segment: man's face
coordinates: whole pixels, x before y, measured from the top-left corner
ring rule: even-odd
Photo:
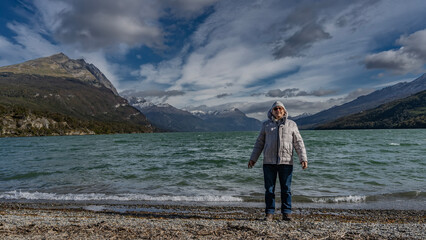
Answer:
[[[284,114],[285,116],[285,111],[283,107],[279,106],[277,106],[273,108],[272,112],[273,116],[277,119],[279,119],[283,118]]]

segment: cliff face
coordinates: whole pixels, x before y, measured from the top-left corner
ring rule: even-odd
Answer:
[[[36,136],[53,135],[51,136],[60,135],[91,135],[96,133],[89,129],[81,127],[82,128],[74,128],[67,123],[66,121],[58,122],[51,118],[30,113],[19,114],[15,113],[6,113],[1,115],[0,136]]]

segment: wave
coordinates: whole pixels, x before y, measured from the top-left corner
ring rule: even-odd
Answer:
[[[316,203],[358,203],[365,202],[367,198],[367,196],[354,196],[350,195],[348,196],[336,196],[318,197],[298,196],[294,196],[295,201],[301,202]]]
[[[295,201],[309,203],[354,203],[373,202],[401,200],[426,200],[426,193],[421,191],[410,191],[404,192],[391,193],[372,195],[359,195],[337,196],[325,196],[321,197],[301,196],[294,196]]]
[[[390,146],[405,146],[403,147],[410,146],[417,146],[420,144],[414,143],[399,143],[391,142],[387,144]]]
[[[202,196],[170,196],[164,195],[158,196],[154,196],[142,194],[122,194],[110,195],[98,193],[76,194],[69,193],[67,194],[47,193],[39,192],[25,192],[13,190],[15,191],[12,191],[0,193],[0,199],[13,200],[47,200],[70,201],[162,201],[185,202],[240,202],[244,201],[240,198],[231,196],[216,196],[212,195]]]

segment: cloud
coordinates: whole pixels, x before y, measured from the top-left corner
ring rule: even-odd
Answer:
[[[348,102],[353,100],[361,96],[367,95],[373,92],[375,90],[371,89],[367,89],[359,88],[349,93],[348,94],[343,100],[344,102]]]
[[[280,98],[287,98],[301,96],[317,96],[317,97],[330,95],[335,93],[338,91],[332,90],[317,90],[309,92],[303,91],[301,91],[297,88],[290,88],[292,89],[287,89],[283,90],[277,89],[271,90],[266,93],[265,96],[269,97]]]
[[[136,74],[142,78],[144,83],[154,82],[160,84],[171,84],[175,82],[181,75],[182,60],[179,56],[175,58],[167,61],[163,61],[155,65],[153,64],[145,64],[140,66],[140,70]]]
[[[123,1],[107,0],[75,0],[67,3],[71,6],[61,11],[56,17],[59,23],[52,29],[56,39],[65,44],[76,45],[86,50],[95,50],[101,48],[114,46],[120,44],[125,44],[131,46],[138,46],[142,45],[159,48],[163,47],[163,33],[159,22],[158,21],[161,15],[161,7],[156,1],[140,0],[127,0]]]
[[[48,56],[60,52],[59,47],[51,43],[43,38],[41,34],[34,29],[26,25],[15,22],[11,22],[6,25],[8,28],[16,34],[13,38],[13,40],[10,40],[0,35],[0,66],[7,65],[15,64],[32,59],[44,56]]]
[[[233,95],[231,94],[223,93],[225,94],[220,94],[215,97],[220,98],[222,98],[227,97]]]
[[[272,54],[276,58],[304,56],[302,54],[312,47],[315,43],[332,38],[332,34],[326,28],[333,29],[327,26],[332,22],[335,22],[336,26],[343,27],[350,27],[360,24],[359,17],[364,9],[370,7],[378,1],[359,1],[350,3],[332,0],[325,1],[302,1],[297,5],[286,9],[292,9],[284,20],[279,23],[279,27],[275,27],[278,31],[277,35],[279,39],[275,39],[274,48]]]
[[[402,36],[395,42],[402,46],[398,49],[394,50],[390,50],[368,55],[364,60],[365,67],[368,69],[384,69],[389,70],[396,74],[415,73],[424,71],[424,66],[426,63],[426,29],[424,29],[407,36]]]
[[[181,91],[174,90],[168,91],[159,90],[141,91],[130,90],[126,90],[122,92],[120,92],[120,95],[128,97],[139,97],[151,99],[161,99],[162,102],[165,102],[169,97],[176,96],[181,96],[186,94],[185,92]]]
[[[168,33],[165,31],[163,19],[169,18],[182,19],[188,19],[198,16],[203,13],[206,8],[214,4],[217,0],[200,1],[190,0],[160,0],[156,1],[148,0],[75,0],[71,1],[61,0],[56,1],[48,0],[37,0],[34,4],[40,13],[40,17],[53,34],[56,40],[62,43],[76,46],[82,50],[87,51],[95,51],[104,48],[113,48],[124,45],[130,48],[135,47],[146,46],[151,48],[162,49],[166,47],[165,39]]]
[[[418,31],[408,36],[401,36],[397,43],[401,44],[404,51],[410,53],[414,54],[417,58],[422,59],[425,64],[426,60],[426,29],[425,29]]]
[[[164,6],[166,6],[169,11],[174,15],[181,18],[190,18],[195,17],[201,14],[207,7],[211,6],[219,0],[202,0],[204,1],[196,0],[160,0]]]
[[[277,58],[289,57],[300,56],[304,50],[311,47],[315,42],[322,40],[331,38],[331,35],[324,30],[323,27],[316,23],[310,23],[303,27],[286,40],[279,46],[274,49],[273,55]]]

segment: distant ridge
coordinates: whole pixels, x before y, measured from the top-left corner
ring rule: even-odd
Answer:
[[[297,119],[296,121],[301,129],[312,129],[319,125],[327,123],[342,117],[377,107],[382,104],[390,102],[395,100],[404,98],[422,91],[426,89],[426,74],[425,74],[410,82],[399,83],[395,85],[387,87],[364,96],[362,96],[352,101],[339,106],[336,106],[307,117]]]

